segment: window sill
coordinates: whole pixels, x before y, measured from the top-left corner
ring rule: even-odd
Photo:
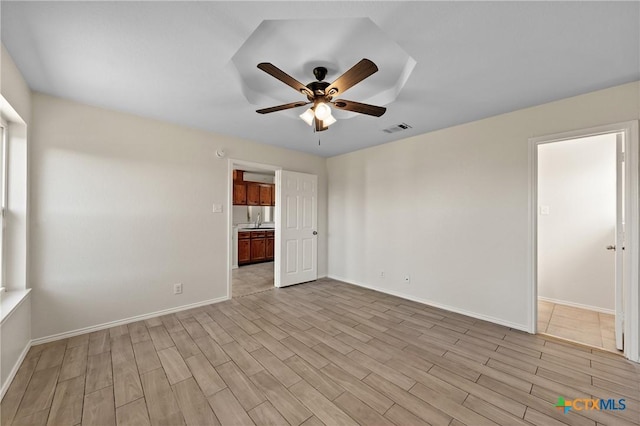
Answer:
[[[16,290],[3,292],[0,296],[0,326],[23,302],[31,294],[31,289],[24,290]]]

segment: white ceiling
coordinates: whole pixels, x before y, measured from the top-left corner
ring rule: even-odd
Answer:
[[[640,2],[310,2],[56,2],[15,2],[3,0],[0,4],[2,40],[32,89],[72,100],[324,156],[331,156],[370,146],[640,79]],[[349,120],[340,120],[327,131],[316,134],[303,122],[278,113],[259,115],[244,96],[238,72],[230,60],[263,20],[280,19],[358,18],[368,17],[418,63],[407,82],[382,118],[359,115]],[[297,71],[314,61],[314,43],[322,43],[323,34],[300,31],[291,34],[291,40],[306,40],[308,48],[301,52],[287,45],[281,46],[290,56],[276,65],[306,84],[314,77]],[[341,31],[342,55],[348,53],[351,59],[385,54],[374,44],[354,47]],[[388,134],[381,130],[404,121],[412,126],[408,131]],[[268,85],[271,77],[258,71],[256,75]],[[334,57],[336,64],[355,62],[348,58]],[[303,98],[291,90],[290,103]],[[327,77],[329,81],[347,69],[342,69]],[[255,64],[272,59],[256,56]],[[233,156],[233,146],[226,146],[228,154]],[[358,90],[367,90],[365,79]]]

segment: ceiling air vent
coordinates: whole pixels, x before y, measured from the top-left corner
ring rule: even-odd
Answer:
[[[405,123],[401,123],[396,125],[395,125],[385,129],[383,129],[384,132],[389,133],[393,133],[406,130],[411,128],[413,127]]]

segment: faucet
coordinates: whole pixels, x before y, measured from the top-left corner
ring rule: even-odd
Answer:
[[[261,221],[261,213],[259,213],[258,212],[257,217],[255,224],[255,228],[259,228],[262,222]]]

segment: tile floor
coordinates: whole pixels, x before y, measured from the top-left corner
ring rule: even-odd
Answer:
[[[538,300],[538,332],[562,338],[619,353],[615,345],[615,330],[614,315],[579,308],[556,304],[548,301]]]
[[[274,261],[241,266],[232,270],[232,297],[244,296],[268,290],[274,287]]]

